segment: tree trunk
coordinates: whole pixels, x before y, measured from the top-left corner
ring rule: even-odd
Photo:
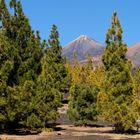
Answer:
[[[118,133],[124,133],[124,126],[120,123],[114,125],[115,128],[115,132]]]

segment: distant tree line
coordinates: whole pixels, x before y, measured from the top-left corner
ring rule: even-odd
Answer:
[[[22,125],[31,128],[45,128],[48,121],[56,120],[59,116],[58,109],[62,104],[63,95],[69,93],[69,107],[68,112],[69,118],[79,124],[85,125],[92,122],[103,121],[111,122],[114,126],[116,132],[124,132],[134,128],[136,121],[139,117],[140,113],[140,69],[136,68],[132,74],[132,66],[131,61],[126,58],[125,56],[127,49],[127,45],[122,42],[122,34],[123,32],[116,12],[113,12],[112,23],[106,35],[106,46],[104,54],[102,57],[103,66],[94,67],[92,60],[89,56],[87,65],[81,66],[75,57],[74,64],[67,63],[61,54],[62,50],[59,40],[59,34],[55,25],[52,26],[51,32],[48,40],[42,41],[38,31],[34,31],[31,26],[28,19],[24,13],[20,1],[16,0],[10,0],[9,5],[13,12],[9,12],[9,8],[6,4],[5,0],[0,0],[0,25],[1,23],[0,32],[0,129],[6,129],[12,126]]]

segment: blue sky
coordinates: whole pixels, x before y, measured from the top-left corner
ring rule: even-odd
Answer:
[[[108,27],[110,27],[111,21],[111,17],[114,10],[116,10],[117,11],[124,31],[123,35],[123,39],[128,45],[129,46],[134,44],[138,42],[140,42],[140,0],[21,0],[25,14],[29,19],[32,26],[34,30],[39,30],[41,35],[42,39],[48,39],[49,33],[50,33],[50,29],[52,24],[57,24],[60,35],[60,41],[62,46],[66,45],[68,43],[76,38],[82,34],[88,35],[89,36],[101,43],[104,44],[105,37]]]

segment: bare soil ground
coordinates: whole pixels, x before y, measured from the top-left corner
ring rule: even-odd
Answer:
[[[0,140],[140,140],[140,134],[131,135],[129,134],[117,134],[113,133],[112,128],[113,127],[101,127],[101,125],[97,127],[96,125],[91,125],[87,127],[74,126],[72,122],[68,119],[68,117],[66,113],[68,107],[65,103],[59,110],[60,116],[56,123],[62,125],[58,125],[55,127],[55,131],[51,132],[47,132],[45,131],[41,133],[37,134],[32,133],[22,133],[22,136],[21,133],[19,133],[17,134],[13,132],[8,134],[2,133],[0,131]],[[105,126],[107,126],[106,124]]]
[[[52,132],[45,132],[45,131],[39,134],[35,135],[23,135],[25,136],[19,135],[13,135],[1,134],[0,136],[0,140],[140,140],[140,134],[133,135],[123,134],[114,134],[111,127],[81,127],[79,126],[77,127],[73,125],[58,125],[56,131]]]

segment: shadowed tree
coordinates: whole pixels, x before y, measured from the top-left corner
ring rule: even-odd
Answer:
[[[34,95],[33,87],[35,86],[37,78],[41,71],[41,65],[40,61],[43,55],[43,44],[41,43],[41,39],[38,32],[35,34],[32,30],[29,22],[22,9],[21,3],[19,1],[15,0],[11,0],[10,3],[10,8],[12,8],[13,12],[13,14],[10,13],[7,8],[5,0],[1,0],[0,3],[0,12],[1,26],[2,24],[1,31],[2,31],[1,38],[2,39],[0,48],[2,52],[0,55],[1,55],[1,65],[0,71],[3,71],[7,66],[8,70],[8,71],[5,70],[7,78],[6,77],[5,82],[2,80],[4,82],[1,86],[0,93],[2,95],[4,95],[7,104],[6,107],[1,109],[2,113],[5,117],[6,118],[6,122],[5,123],[11,122],[16,123],[24,121],[28,118],[29,113],[31,113],[32,109],[29,104],[31,104],[32,98]],[[1,73],[2,78],[4,74],[5,73]],[[1,89],[5,89],[4,86],[6,87],[6,90],[1,90]],[[2,92],[4,91],[5,93]]]

